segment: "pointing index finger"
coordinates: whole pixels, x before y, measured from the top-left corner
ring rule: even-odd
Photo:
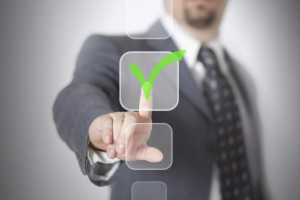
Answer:
[[[144,92],[143,88],[141,88],[141,92],[139,106],[139,115],[141,119],[141,121],[146,122],[151,121],[152,114],[153,102],[153,97],[152,92],[153,94],[153,89],[151,89],[149,97],[149,100],[147,100]]]

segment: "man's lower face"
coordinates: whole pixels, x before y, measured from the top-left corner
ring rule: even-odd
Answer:
[[[215,18],[215,11],[209,9],[204,6],[200,5],[198,5],[198,6],[186,8],[185,11],[185,19],[188,24],[194,27],[199,28],[205,28],[210,26],[213,22]]]

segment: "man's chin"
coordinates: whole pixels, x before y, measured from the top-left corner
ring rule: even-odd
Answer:
[[[210,13],[211,14],[207,13],[209,14],[193,15],[186,16],[186,22],[191,26],[197,28],[206,28],[210,27],[214,20],[214,15]]]
[[[208,20],[211,16],[211,13],[204,11],[200,11],[202,12],[194,13],[190,13],[189,16],[191,20],[196,21],[204,21]]]

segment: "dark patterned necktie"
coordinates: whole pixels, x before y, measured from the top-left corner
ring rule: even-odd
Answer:
[[[215,120],[217,130],[216,143],[216,161],[219,171],[219,175],[221,187],[222,200],[250,200],[254,199],[253,190],[251,183],[243,135],[241,124],[241,119],[238,106],[236,103],[236,99],[228,81],[221,71],[215,53],[210,49],[206,47],[202,47],[198,56],[198,60],[203,63],[206,69],[206,74],[203,81],[203,86],[205,97]]]

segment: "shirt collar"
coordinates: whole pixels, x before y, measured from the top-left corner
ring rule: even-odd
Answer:
[[[197,61],[197,59],[198,53],[202,45],[200,41],[191,35],[179,24],[174,20],[173,20],[171,16],[165,13],[162,17],[161,20],[163,26],[166,30],[168,32],[173,34],[171,36],[175,44],[179,50],[185,50],[187,51],[185,55],[184,56],[186,62],[189,68],[192,68]],[[209,43],[207,46],[212,49],[215,53],[219,61],[224,59],[223,49],[220,41],[219,38],[217,38]]]

